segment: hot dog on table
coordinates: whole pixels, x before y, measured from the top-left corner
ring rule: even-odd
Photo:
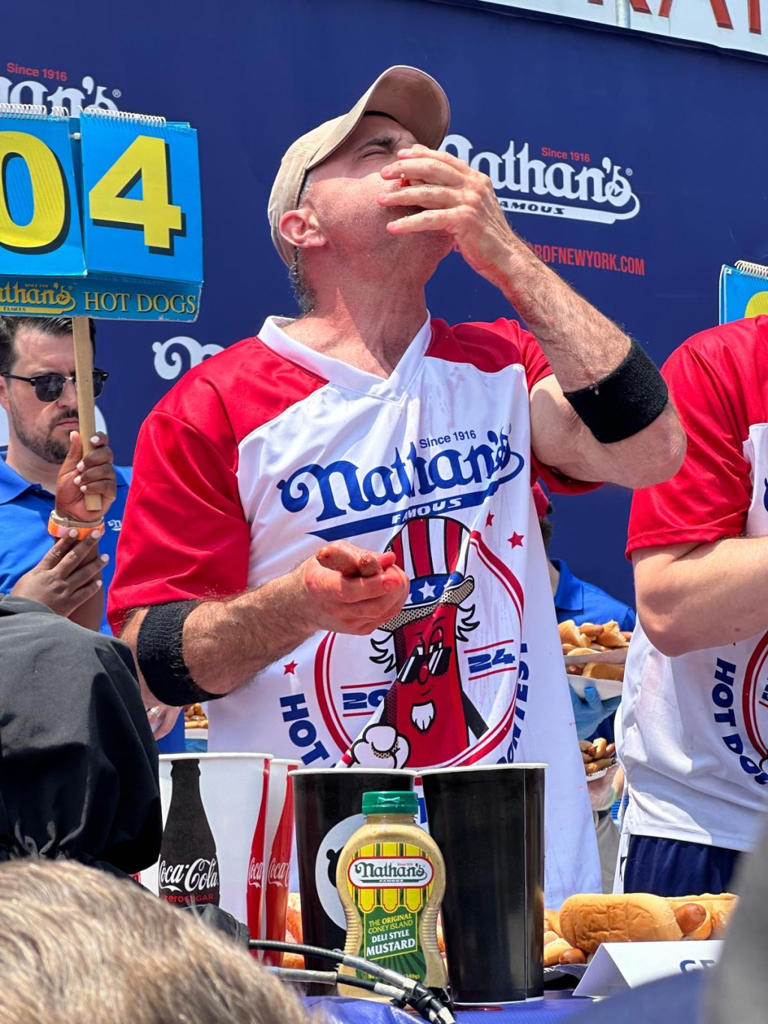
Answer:
[[[544,966],[572,963],[585,963],[602,942],[685,940],[722,938],[730,916],[736,905],[737,897],[730,893],[664,897],[643,893],[626,894],[579,894],[569,897],[558,911],[544,910]],[[298,893],[291,893],[289,898],[286,941],[298,943],[302,941],[300,898]],[[295,954],[285,954],[282,966],[291,967],[303,966],[303,959]],[[444,949],[442,930],[438,927],[438,941],[442,953]]]
[[[580,894],[569,897],[558,912],[545,910],[544,966],[560,963],[585,962],[601,943],[633,941],[668,941],[722,938],[738,897],[730,893],[693,895],[677,897],[662,897],[645,893],[621,894]]]

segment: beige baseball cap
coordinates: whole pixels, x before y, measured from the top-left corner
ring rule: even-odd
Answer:
[[[394,66],[385,70],[347,113],[321,124],[295,141],[286,152],[274,181],[268,204],[268,214],[273,242],[284,262],[290,266],[293,259],[293,247],[279,232],[279,222],[284,213],[297,208],[300,194],[307,174],[339,148],[354,130],[366,112],[379,112],[389,115],[410,131],[417,141],[433,149],[437,148],[445,136],[450,118],[450,109],[447,96],[437,81],[425,72],[411,66]]]

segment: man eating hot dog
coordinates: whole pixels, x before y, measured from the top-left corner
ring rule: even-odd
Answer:
[[[146,686],[163,705],[210,699],[210,749],[270,750],[314,767],[339,763],[402,767],[530,760],[547,760],[547,900],[555,906],[571,891],[600,888],[594,837],[530,483],[541,475],[553,490],[580,491],[606,479],[631,487],[646,486],[674,473],[684,453],[684,437],[658,372],[639,347],[539,261],[508,225],[488,177],[439,148],[449,122],[448,98],[435,80],[413,67],[386,70],[348,112],[315,128],[289,146],[274,182],[268,209],[273,241],[293,277],[303,313],[296,319],[269,317],[257,334],[193,369],[154,410],[141,431],[111,605],[112,622],[134,646]],[[513,320],[450,326],[427,312],[424,287],[451,249],[506,296],[532,333]]]

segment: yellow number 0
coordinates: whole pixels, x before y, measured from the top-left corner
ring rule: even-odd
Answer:
[[[0,245],[11,250],[29,254],[50,251],[56,248],[67,232],[69,223],[69,202],[64,175],[54,152],[37,137],[16,131],[2,131],[0,135]],[[25,162],[30,180],[33,208],[32,218],[24,225],[13,220],[8,206],[6,187],[7,164],[12,157],[19,157]]]
[[[89,192],[90,216],[94,223],[110,226],[139,226],[143,228],[145,243],[151,250],[170,253],[173,247],[173,234],[183,232],[184,220],[181,208],[170,203],[170,178],[167,147],[164,139],[139,135]],[[140,179],[142,187],[142,198],[127,198],[126,194]]]

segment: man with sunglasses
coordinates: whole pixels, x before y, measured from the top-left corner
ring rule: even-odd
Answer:
[[[109,585],[130,477],[129,468],[114,467],[105,435],[100,433],[92,439],[93,449],[84,457],[80,438],[74,368],[74,346],[71,321],[65,318],[0,317],[0,403],[8,419],[8,445],[0,460],[0,592],[33,598],[81,625],[110,633],[104,612],[104,588]],[[95,512],[85,508],[84,494],[99,494],[103,509]],[[101,394],[108,373],[93,369],[94,396]]]

